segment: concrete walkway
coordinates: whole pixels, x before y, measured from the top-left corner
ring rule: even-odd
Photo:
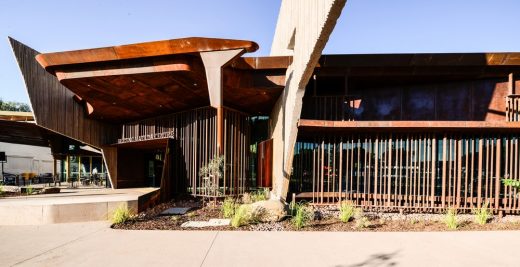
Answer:
[[[520,232],[452,232],[430,233],[382,233],[286,232],[221,232],[199,231],[126,231],[109,229],[107,223],[96,222],[92,223],[44,225],[38,226],[0,226],[0,266],[7,266],[257,266],[438,266],[519,266],[518,251],[520,244]]]

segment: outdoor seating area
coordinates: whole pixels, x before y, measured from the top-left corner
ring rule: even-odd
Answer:
[[[27,172],[16,174],[4,172],[1,180],[3,185],[12,186],[19,186],[40,185],[44,187],[57,186],[63,186],[70,188],[88,187],[99,188],[103,188],[107,186],[106,175],[102,174],[95,174],[83,176],[80,177],[79,182],[76,176],[72,176],[67,179],[62,178],[60,174],[56,174],[48,173],[37,174],[33,172]]]

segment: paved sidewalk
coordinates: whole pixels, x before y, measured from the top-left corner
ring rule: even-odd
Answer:
[[[107,223],[64,224],[33,226],[0,226],[0,266],[188,266],[382,266],[519,266],[518,251],[520,244],[520,232],[452,232],[430,233],[372,233],[298,232],[221,232],[199,231],[126,231],[109,229]]]

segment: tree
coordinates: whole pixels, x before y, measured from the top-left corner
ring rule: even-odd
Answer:
[[[26,112],[30,112],[31,110],[28,104],[19,102],[9,101],[3,101],[1,98],[0,101],[0,111],[13,111]]]

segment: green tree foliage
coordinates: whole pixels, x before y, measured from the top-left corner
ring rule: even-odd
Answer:
[[[0,111],[13,111],[26,112],[30,112],[31,110],[28,104],[17,102],[9,101],[5,101],[1,99],[0,100]]]

